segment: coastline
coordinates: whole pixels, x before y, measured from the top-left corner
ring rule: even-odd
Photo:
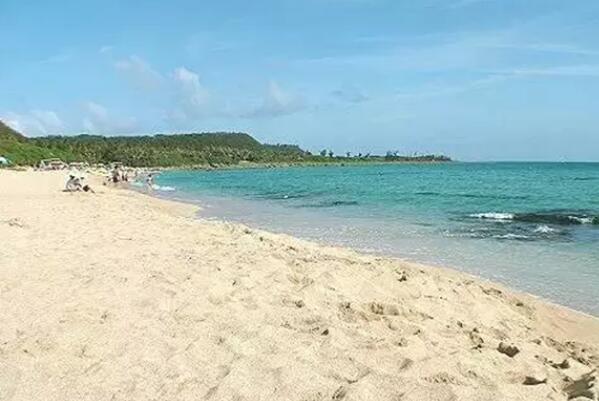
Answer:
[[[188,171],[199,170],[208,171],[231,170],[262,169],[275,169],[282,168],[303,167],[307,168],[314,167],[326,167],[335,166],[339,167],[360,166],[373,166],[398,164],[403,165],[430,165],[441,164],[464,163],[457,160],[448,160],[444,161],[440,160],[432,161],[404,160],[393,160],[389,161],[379,160],[350,160],[318,161],[280,162],[257,162],[241,161],[235,164],[210,164],[188,165],[183,165],[164,167],[134,167],[135,170],[144,171]]]
[[[37,399],[34,394],[48,394],[47,399],[198,399],[396,399],[402,393],[403,400],[442,399],[567,399],[566,384],[599,367],[599,319],[452,269],[427,266],[325,245],[225,222],[194,219],[197,207],[96,184],[97,195],[61,193],[64,172],[0,172],[0,227],[8,240],[0,243],[0,318],[7,325],[0,330],[0,395],[16,400]],[[499,343],[512,344],[521,351],[512,358],[497,351]],[[531,376],[542,383],[523,384]],[[554,366],[568,359],[568,369]]]

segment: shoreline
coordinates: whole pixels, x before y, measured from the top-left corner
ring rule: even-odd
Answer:
[[[564,309],[569,313],[576,313],[592,319],[599,319],[599,316],[593,314],[567,305],[564,305],[543,296],[515,288],[507,284],[463,270],[456,266],[444,265],[439,263],[414,260],[398,255],[386,253],[384,251],[366,248],[360,248],[351,246],[292,234],[282,231],[273,230],[217,216],[212,216],[208,217],[201,215],[206,211],[202,203],[202,199],[189,199],[173,197],[169,196],[169,192],[161,193],[154,192],[150,193],[130,187],[121,189],[135,192],[148,197],[178,204],[188,205],[196,208],[193,218],[203,220],[212,221],[239,226],[253,230],[262,232],[277,236],[286,236],[300,241],[304,241],[321,247],[345,250],[374,257],[387,259],[399,263],[412,265],[427,269],[437,269],[449,273],[453,273],[465,276],[492,286],[501,287],[503,291],[511,293],[517,296],[522,296],[531,298],[552,308]]]
[[[338,207],[339,215],[333,216],[336,210],[298,206],[292,196],[290,201],[280,199],[285,190],[270,198],[261,194],[244,196],[216,192],[209,186],[204,190],[193,189],[189,180],[171,180],[167,174],[164,181],[158,180],[161,185],[169,186],[165,192],[158,190],[151,194],[161,199],[172,200],[202,207],[201,218],[222,220],[276,233],[286,234],[325,245],[349,248],[361,253],[392,258],[409,263],[416,263],[449,269],[466,273],[478,278],[498,283],[521,293],[528,293],[542,300],[599,318],[599,306],[586,286],[575,286],[579,280],[574,268],[571,274],[559,283],[544,272],[555,271],[567,256],[577,256],[562,254],[555,260],[547,254],[530,260],[547,245],[545,236],[536,241],[472,240],[437,234],[431,230],[417,232],[413,237],[403,236],[402,232],[413,232],[415,226],[407,219],[403,219],[391,227],[379,218],[364,218],[364,208],[344,212]],[[210,174],[200,173],[198,180],[210,180]],[[497,255],[514,254],[508,262]],[[232,175],[233,179],[245,180],[241,176]],[[235,181],[226,181],[232,186]],[[472,216],[467,211],[463,216]],[[569,264],[562,271],[568,271]],[[188,177],[195,177],[191,172]],[[348,199],[341,196],[337,199]],[[249,175],[248,180],[255,176]]]
[[[341,394],[348,399],[396,399],[399,393],[407,400],[438,399],[505,400],[567,399],[566,384],[599,367],[599,320],[595,317],[448,267],[427,266],[394,258],[377,256],[251,228],[240,224],[194,218],[198,207],[125,189],[121,191],[95,184],[98,194],[62,194],[63,172],[0,172],[0,228],[10,240],[0,243],[0,316],[7,325],[0,330],[0,390],[17,400],[35,399],[34,394],[48,394],[47,399],[198,399],[298,399],[298,393],[317,400]],[[513,345],[520,351],[511,358],[498,351],[501,343]],[[553,367],[566,358],[569,368]],[[531,376],[540,383],[523,384]]]

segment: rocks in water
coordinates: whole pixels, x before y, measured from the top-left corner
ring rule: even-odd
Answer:
[[[531,376],[526,376],[523,382],[524,385],[537,385],[547,383],[547,378],[541,379]]]
[[[500,342],[497,349],[500,353],[504,354],[512,358],[520,352],[519,347],[518,349],[515,345],[505,344],[504,342]]]
[[[567,396],[569,400],[577,398],[586,398],[592,400],[598,400],[597,386],[596,388],[597,381],[596,370],[592,371],[583,375],[577,380],[575,380],[566,385],[563,389]]]

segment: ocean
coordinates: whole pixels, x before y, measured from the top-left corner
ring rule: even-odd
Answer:
[[[202,171],[167,171],[156,179],[162,196],[200,203],[204,208],[202,218],[219,218],[273,231],[423,263],[444,266],[474,274],[585,312],[599,316],[599,163],[448,163],[444,164],[395,164]]]

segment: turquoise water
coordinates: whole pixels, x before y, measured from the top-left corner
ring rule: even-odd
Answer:
[[[205,207],[203,215],[241,222],[257,227],[426,263],[448,266],[498,281],[580,310],[599,315],[599,163],[452,163],[431,165],[384,165],[213,171],[175,171],[163,173],[156,182],[163,187],[175,189],[167,196],[202,202]]]

